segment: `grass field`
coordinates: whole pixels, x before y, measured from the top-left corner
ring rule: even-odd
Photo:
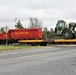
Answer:
[[[13,45],[6,46],[0,45],[0,51],[1,51],[14,50],[20,49],[31,48],[29,49],[34,48],[39,48],[41,46],[11,46]]]

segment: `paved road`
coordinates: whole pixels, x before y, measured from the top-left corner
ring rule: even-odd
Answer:
[[[0,52],[0,75],[76,75],[76,48],[75,44],[74,46],[69,45],[71,46],[57,46],[53,47],[49,46],[50,47],[41,48],[37,49],[39,48],[34,49],[32,48],[33,49],[22,50],[16,51],[4,52]]]

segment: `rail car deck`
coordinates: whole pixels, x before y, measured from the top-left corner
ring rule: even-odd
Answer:
[[[33,46],[37,46],[38,45],[42,46],[46,46],[48,42],[45,40],[20,40],[17,42],[21,43],[25,43],[30,44]]]
[[[44,42],[44,40],[20,40],[18,41],[24,43],[28,43],[31,42],[29,43],[36,42]]]
[[[51,40],[50,43],[53,44],[76,44],[76,39],[53,39],[55,40]]]
[[[56,42],[60,43],[58,42],[67,43],[65,42],[71,43],[72,41],[72,43],[75,42],[76,42],[76,39],[66,39],[68,40],[62,39],[55,39],[54,42],[58,43]]]
[[[76,42],[76,39],[66,39],[68,40],[62,39],[56,39],[52,40],[19,40],[19,42],[28,43],[29,42],[33,43],[31,42],[46,42],[53,43],[51,42],[57,43],[61,43],[59,42],[63,43],[67,43],[65,42],[71,43]]]
[[[72,43],[76,44],[76,39],[66,39],[68,40],[62,39],[54,39],[52,40],[19,40],[19,43],[27,43],[36,44],[40,45],[38,44],[43,45],[45,45],[45,47],[48,43],[53,44],[67,44]]]

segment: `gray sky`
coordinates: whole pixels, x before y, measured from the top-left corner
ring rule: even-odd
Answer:
[[[0,27],[6,26],[6,25],[10,28],[14,28],[15,22],[15,18],[18,18],[19,21],[20,19],[24,27],[26,26],[27,28],[29,24],[29,17],[36,17],[43,22],[43,27],[45,27],[45,26],[49,28],[52,28],[50,27],[54,28],[56,24],[57,20],[61,20],[62,19],[68,22],[72,21],[76,22],[76,0],[0,0]]]

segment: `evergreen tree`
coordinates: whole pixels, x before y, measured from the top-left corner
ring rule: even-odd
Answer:
[[[1,26],[0,31],[3,31],[4,27],[2,27]]]
[[[17,28],[20,29],[24,28],[22,25],[21,21],[19,19],[16,26],[15,24],[16,29]]]

